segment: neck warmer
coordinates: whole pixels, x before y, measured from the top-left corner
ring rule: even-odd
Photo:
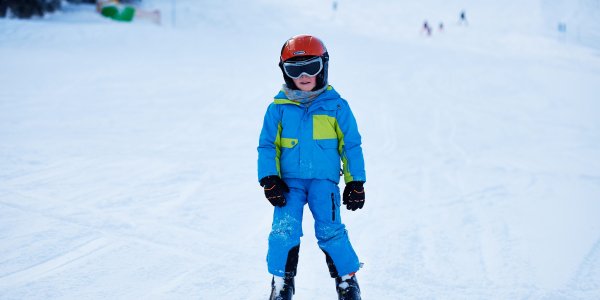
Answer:
[[[289,89],[284,83],[283,90],[288,99],[305,105],[309,105],[313,100],[327,89],[328,85],[326,85],[322,88],[314,91],[305,91]]]

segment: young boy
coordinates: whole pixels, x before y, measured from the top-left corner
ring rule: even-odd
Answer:
[[[335,280],[339,299],[360,299],[360,291],[355,274],[360,267],[360,262],[350,243],[346,229],[340,218],[340,198],[338,185],[342,172],[346,184],[343,194],[343,204],[353,211],[363,207],[365,198],[363,184],[366,180],[360,137],[355,119],[348,104],[327,82],[329,55],[322,41],[312,35],[299,35],[288,39],[282,47],[279,65],[285,81],[282,89],[267,109],[259,141],[258,154],[258,177],[267,199],[275,207],[267,257],[268,270],[273,276],[272,283],[271,300],[291,299],[295,289],[294,285],[302,228],[303,207],[307,202],[315,221],[315,232],[318,244],[325,255],[330,274]],[[340,160],[344,166],[340,170]]]

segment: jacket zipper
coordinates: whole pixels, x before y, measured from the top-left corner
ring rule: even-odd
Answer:
[[[308,115],[309,115],[308,113],[309,107],[305,107],[304,112],[304,116],[303,118],[305,121],[308,120]]]

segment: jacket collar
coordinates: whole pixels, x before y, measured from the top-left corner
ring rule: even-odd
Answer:
[[[333,101],[341,97],[330,84],[326,90],[312,101],[308,107],[309,111],[312,111],[318,108],[327,108],[330,106],[332,106],[334,110],[338,105]],[[280,90],[278,94],[274,98],[274,103],[279,105],[284,104],[288,104],[295,105],[301,107],[307,107],[302,104],[288,99],[284,91]]]

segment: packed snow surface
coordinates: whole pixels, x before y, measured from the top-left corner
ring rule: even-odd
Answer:
[[[365,299],[600,299],[600,56],[598,30],[599,1],[446,1],[338,0],[336,12],[331,1],[251,0],[246,1],[146,0],[143,8],[162,10],[162,26],[148,22],[118,23],[100,17],[90,5],[66,5],[63,11],[34,20],[0,19],[0,299],[268,299],[271,279],[265,260],[273,207],[264,199],[256,174],[257,145],[264,112],[283,82],[277,63],[282,43],[290,36],[307,32],[323,38],[331,56],[329,82],[349,101],[361,131],[367,170],[365,209],[342,212],[352,242],[364,266],[357,275]],[[311,214],[306,210],[295,299],[336,299],[335,288],[315,239]],[[425,19],[434,27],[430,37],[420,31]],[[459,12],[465,10],[469,26],[458,24]],[[556,31],[557,22],[567,22],[567,32]]]

